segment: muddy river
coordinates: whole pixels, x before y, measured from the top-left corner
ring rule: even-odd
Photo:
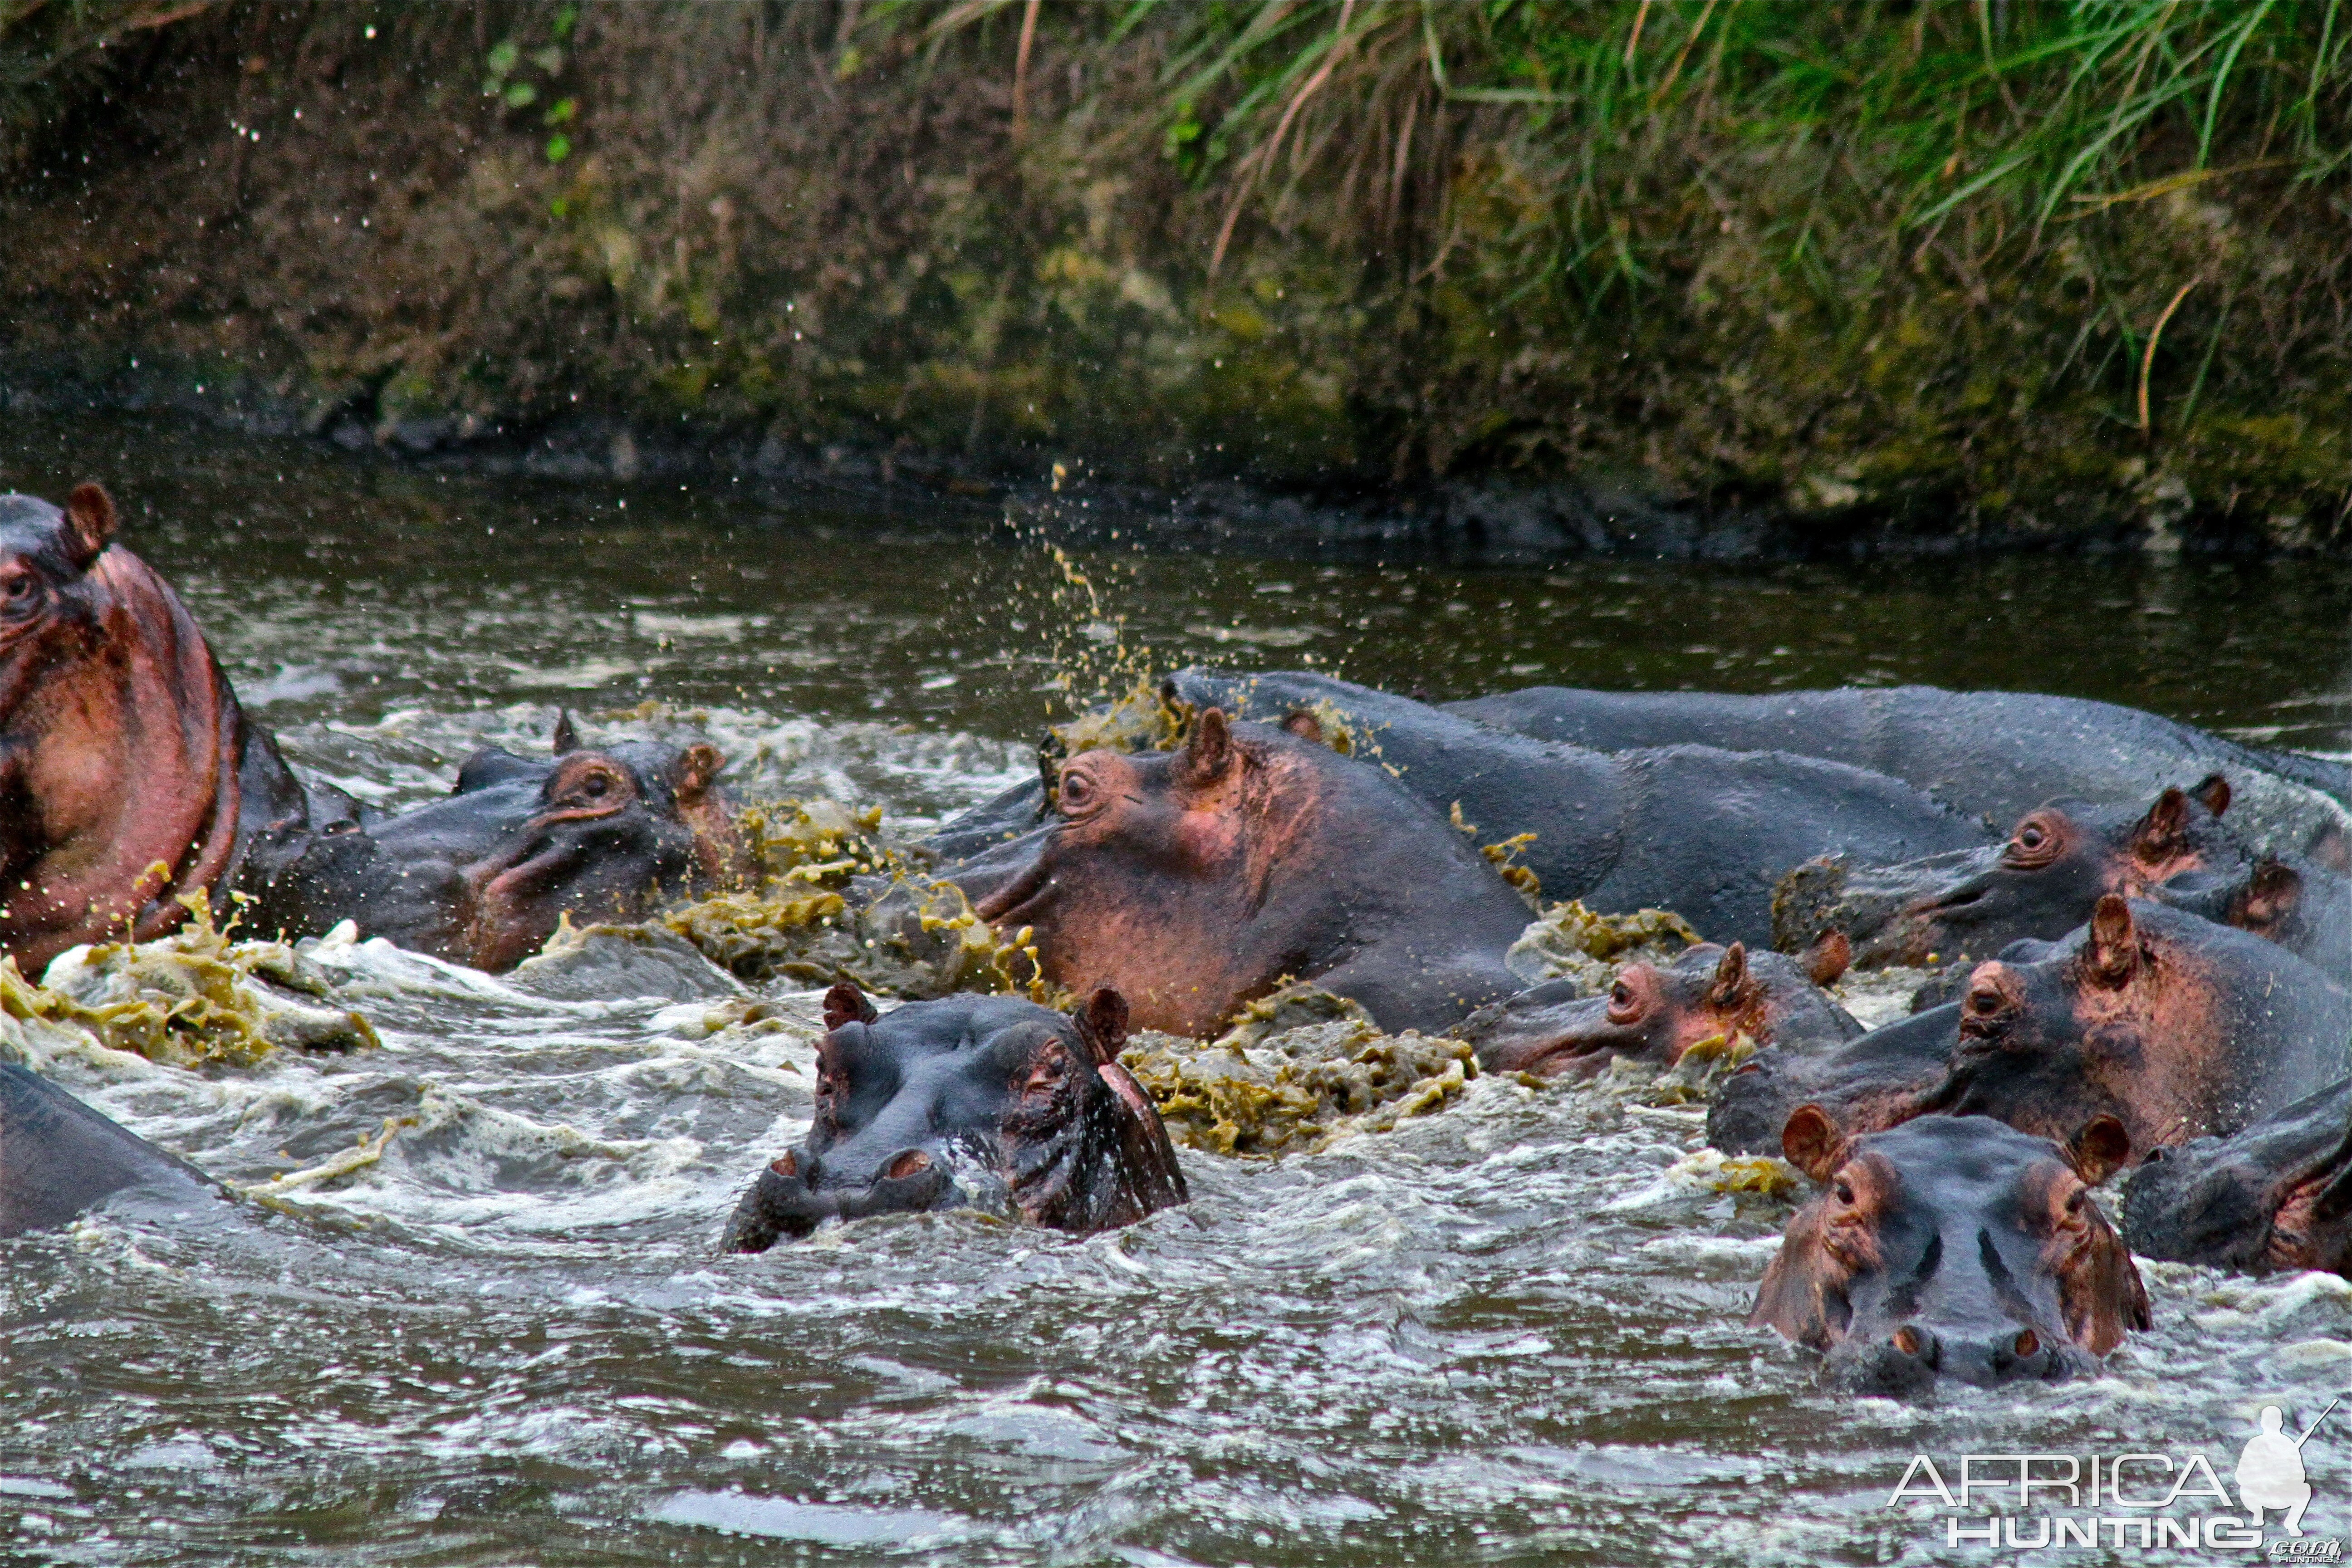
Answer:
[[[1933,1499],[1887,1502],[1916,1453],[1954,1478],[1963,1454],[2202,1455],[2225,1479],[2261,1405],[2282,1404],[2297,1431],[2352,1381],[2352,1283],[2146,1265],[2156,1320],[2093,1380],[1898,1404],[1835,1394],[1809,1359],[1740,1321],[1788,1209],[1675,1174],[1701,1140],[1691,1114],[1486,1078],[1440,1112],[1277,1162],[1185,1153],[1192,1204],[1086,1240],[955,1214],[868,1220],[751,1258],[717,1257],[719,1227],[746,1181],[806,1123],[816,998],[782,993],[782,1022],[718,1029],[712,999],[593,994],[494,979],[371,944],[326,943],[313,954],[383,1036],[382,1050],[200,1072],[93,1058],[56,1065],[68,1087],[219,1176],[273,1194],[172,1227],[120,1205],[64,1232],[0,1244],[0,1560],[68,1563],[1810,1563],[2013,1560],[1962,1539]],[[707,732],[752,795],[829,795],[913,820],[950,812],[1026,775],[1039,724],[1132,670],[1192,659],[1323,669],[1443,698],[1537,681],[1757,690],[1849,680],[2021,687],[2128,701],[2263,742],[2342,752],[2352,720],[2352,570],[2063,558],[1749,570],[1605,563],[1512,573],[1104,552],[1064,558],[975,512],[900,514],[725,481],[635,484],[481,478],[323,455],[314,447],[132,424],[15,420],[0,432],[0,486],[51,495],[95,476],[124,504],[126,540],[180,586],[251,708],[300,765],[387,805],[443,791],[474,744],[543,745],[560,707],[602,735]],[[2316,1536],[2352,1535],[2352,1422],[2340,1412],[2305,1447]],[[2026,1560],[2248,1562],[2123,1537]]]

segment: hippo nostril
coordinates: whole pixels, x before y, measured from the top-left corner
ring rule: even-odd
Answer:
[[[2031,1359],[2037,1355],[2042,1346],[2037,1334],[2029,1328],[2021,1331],[2013,1341],[2015,1353],[2021,1359]]]
[[[932,1163],[929,1156],[920,1150],[908,1150],[895,1156],[884,1172],[885,1179],[903,1179],[929,1170]]]
[[[1923,1353],[1924,1342],[1920,1334],[1912,1327],[1906,1325],[1896,1331],[1893,1337],[1895,1347],[1906,1354],[1916,1357]]]

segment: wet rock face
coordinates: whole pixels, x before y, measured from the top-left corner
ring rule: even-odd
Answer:
[[[762,1252],[781,1238],[806,1237],[825,1220],[977,1205],[1051,1228],[1087,1233],[1129,1224],[1189,1195],[1172,1148],[1150,1101],[1118,1063],[1127,1035],[1127,1009],[1116,991],[1099,990],[1076,1013],[1066,1015],[1014,998],[962,996],[908,1004],[884,1016],[851,984],[828,993],[813,1124],[803,1143],[772,1162],[740,1202],[722,1245],[730,1252]]]
[[[1858,1392],[1916,1397],[1945,1379],[1979,1384],[2051,1380],[2089,1372],[2133,1330],[2150,1326],[2147,1296],[2129,1254],[2087,1190],[2113,1171],[2126,1152],[2121,1130],[2106,1118],[2090,1122],[2064,1145],[2028,1136],[1983,1117],[1930,1117],[1850,1140],[1820,1108],[1805,1107],[1790,1117],[1782,1137],[1787,1158],[1822,1187],[1792,1218],[1759,1291],[1749,1321],[1828,1355],[1834,1376]]]

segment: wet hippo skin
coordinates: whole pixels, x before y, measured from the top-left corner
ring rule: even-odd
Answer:
[[[0,949],[33,977],[67,947],[104,938],[152,940],[189,918],[181,894],[247,895],[247,928],[312,935],[348,917],[373,935],[486,968],[507,968],[538,947],[565,910],[593,919],[641,913],[656,898],[705,886],[734,863],[733,813],[713,781],[722,763],[711,747],[631,744],[587,753],[562,730],[553,760],[528,760],[491,749],[467,762],[453,799],[390,819],[327,787],[304,787],[265,731],[248,722],[205,638],[171,587],[118,542],[115,506],[100,486],[82,484],[61,510],[34,497],[0,494]]]
[[[728,1252],[759,1252],[787,1237],[804,1237],[826,1220],[961,1207],[978,1199],[1052,1229],[1089,1232],[1127,1225],[1190,1196],[1157,1110],[1117,1061],[1128,1030],[1125,1003],[1106,988],[1071,1016],[1013,997],[961,995],[906,1005],[882,1016],[854,985],[843,984],[826,996],[813,1126],[801,1144],[771,1163],[742,1198],[722,1245]]]
[[[2006,842],[1885,867],[1824,859],[1799,867],[1784,879],[1773,900],[1776,942],[1785,951],[1801,951],[1832,929],[1850,938],[1856,965],[1920,964],[1958,954],[1990,955],[2021,938],[2053,940],[2082,924],[2101,895],[2145,896],[2168,879],[2192,872],[2251,868],[2256,856],[2222,821],[2231,795],[2227,783],[2215,774],[2190,790],[2168,787],[2144,809],[2075,800],[2047,801],[2017,821]]]
[[[1792,1217],[1759,1290],[1749,1321],[1826,1354],[1833,1378],[1854,1392],[1916,1397],[1945,1379],[1976,1384],[2051,1380],[2089,1372],[2132,1331],[2150,1327],[2147,1296],[2129,1254],[2087,1191],[2112,1173],[2124,1152],[2120,1131],[2104,1119],[2087,1123],[2062,1145],[1977,1116],[1930,1118],[1851,1138],[1819,1107],[1801,1107],[1783,1129],[1783,1153],[1822,1189]]]
[[[134,1188],[175,1200],[217,1197],[218,1189],[193,1167],[142,1139],[40,1077],[13,1064],[0,1064],[0,1238],[61,1226],[119,1193]]]
[[[2140,710],[2089,700],[2037,694],[1902,687],[1797,691],[1758,697],[1685,692],[1612,692],[1541,686],[1445,705],[1450,712],[1530,736],[1611,752],[1687,742],[1740,751],[1783,751],[1844,762],[1904,779],[1966,812],[2011,823],[2045,800],[2076,798],[2115,805],[2150,800],[2166,788],[2221,773],[2238,794],[2248,837],[2261,848],[2280,852],[2307,851],[2315,834],[2342,843],[2352,797],[2352,767],[2344,763],[2245,746]]]
[[[1760,1046],[1779,1043],[1791,1050],[1815,1050],[1841,1044],[1864,1033],[1863,1026],[1821,989],[1843,970],[1843,945],[1834,942],[1812,956],[1810,969],[1780,953],[1750,953],[1741,945],[1696,944],[1665,965],[1639,963],[1621,969],[1605,996],[1578,996],[1572,982],[1553,982],[1479,1010],[1453,1032],[1472,1044],[1483,1069],[1548,1076],[1591,1073],[1621,1056],[1672,1067],[1693,1044],[1711,1037],[1745,1036]]]
[[[1046,980],[1078,994],[1108,984],[1127,997],[1138,1026],[1205,1038],[1238,1007],[1289,981],[1308,981],[1361,1003],[1384,1029],[1438,1031],[1521,987],[1501,959],[1530,918],[1526,904],[1463,835],[1381,770],[1331,751],[1313,718],[1296,716],[1286,727],[1228,721],[1213,708],[1200,714],[1182,750],[1159,752],[1085,752],[1060,763],[1052,821],[950,868],[980,913],[1008,936],[1028,928]]]
[[[2229,1136],[2200,1139],[2158,1152],[2133,1172],[2124,1186],[2123,1231],[2135,1251],[2152,1258],[2261,1272],[2315,1269],[2352,1275],[2352,1079],[2346,1078]]]
[[[1709,940],[1770,946],[1772,889],[1784,872],[1818,855],[1843,851],[1865,863],[1892,862],[1986,843],[1990,833],[1896,780],[1808,757],[1676,746],[1616,756],[1527,739],[1423,704],[1325,677],[1295,673],[1242,676],[1188,669],[1170,678],[1165,689],[1173,702],[1270,721],[1301,710],[1345,727],[1355,752],[1445,816],[1455,808],[1488,844],[1533,833],[1518,861],[1539,878],[1544,895],[1616,913],[1651,907],[1675,910]],[[1008,794],[947,825],[935,842],[945,855],[969,855],[1035,820],[1045,794],[1034,784]]]

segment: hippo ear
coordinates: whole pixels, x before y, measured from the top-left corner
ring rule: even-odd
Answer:
[[[2083,951],[2084,964],[2093,979],[2110,987],[2119,987],[2129,979],[2139,963],[2138,945],[2127,901],[2120,895],[2108,894],[2100,899],[2091,920],[2089,934]]]
[[[2216,817],[2225,814],[2233,797],[2231,789],[2225,776],[2219,772],[2210,774],[2191,788],[2189,794]]]
[[[117,512],[109,493],[98,483],[87,482],[76,486],[68,498],[63,535],[68,555],[77,570],[86,569],[110,543],[118,527]]]
[[[1748,957],[1744,942],[1734,942],[1725,952],[1717,967],[1708,991],[1707,1001],[1712,1007],[1727,1009],[1738,1005],[1748,982]]]
[[[2160,861],[2168,858],[2183,848],[2189,821],[2189,795],[2176,787],[2164,790],[2136,826],[2132,837],[2133,849],[2143,860]]]
[[[710,743],[697,742],[684,748],[670,766],[670,782],[681,805],[698,804],[725,764],[723,755]]]
[[[2303,878],[2294,868],[2273,858],[2265,858],[2252,870],[2241,916],[2246,929],[2258,934],[2267,934],[2289,919],[2299,904],[2305,891]]]
[[[2096,1186],[2127,1163],[2131,1151],[2130,1136],[2121,1121],[2113,1115],[2102,1113],[2088,1119],[2063,1146],[2068,1163],[2086,1184]]]
[[[1213,784],[1223,778],[1233,763],[1234,753],[1228,719],[1221,709],[1212,707],[1200,714],[1188,740],[1184,755],[1186,772],[1195,784]]]
[[[870,1025],[877,1021],[879,1016],[869,1000],[855,984],[845,982],[835,984],[826,994],[823,1006],[824,1021],[828,1031],[837,1029],[853,1021]]]
[[[1084,1007],[1072,1015],[1080,1037],[1094,1052],[1097,1064],[1107,1066],[1117,1062],[1129,1036],[1129,1005],[1118,990],[1101,986],[1092,993]]]
[[[1832,927],[1821,934],[1804,955],[1803,963],[1808,975],[1815,985],[1825,988],[1835,984],[1847,971],[1852,964],[1853,952],[1851,941],[1844,931]]]
[[[1300,710],[1290,713],[1282,720],[1279,727],[1291,735],[1318,745],[1326,744],[1326,735],[1320,721],[1312,713]]]
[[[1808,1103],[1794,1110],[1784,1125],[1781,1142],[1784,1157],[1793,1165],[1815,1182],[1826,1182],[1845,1160],[1847,1142],[1829,1112],[1820,1105]]]
[[[560,757],[579,750],[582,744],[572,715],[568,710],[561,710],[558,721],[552,734],[551,747],[552,755]]]

